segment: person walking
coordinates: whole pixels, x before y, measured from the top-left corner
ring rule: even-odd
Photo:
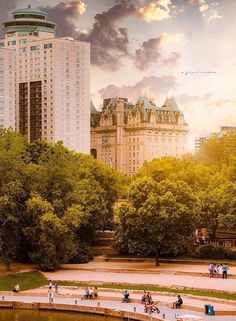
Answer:
[[[54,286],[55,288],[55,294],[58,294],[58,284],[56,282]]]
[[[48,291],[48,295],[49,303],[53,303],[53,294],[52,290],[49,289]]]
[[[227,273],[229,269],[229,266],[228,268],[227,264],[224,263],[222,267],[222,277],[223,279],[227,279]]]

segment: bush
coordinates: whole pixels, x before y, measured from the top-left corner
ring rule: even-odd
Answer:
[[[217,246],[209,244],[200,246],[197,248],[194,256],[198,258],[207,259],[229,259],[231,260],[236,259],[236,252],[233,252],[233,251],[222,246]]]
[[[231,251],[233,250],[229,249],[227,251],[227,258],[230,260],[236,260],[236,251]]]
[[[83,243],[84,244],[79,243],[78,246],[77,253],[70,259],[68,263],[78,264],[81,263],[87,263],[93,259],[93,255],[91,249],[87,244]]]

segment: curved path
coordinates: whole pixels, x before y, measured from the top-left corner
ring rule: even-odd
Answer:
[[[79,300],[74,299],[65,297],[62,298],[56,297],[53,302],[55,304],[74,305],[78,306],[97,307],[99,301],[99,306],[104,308],[108,308],[120,311],[126,311],[132,313],[135,307],[137,313],[141,313],[144,314],[143,310],[143,306],[140,304],[134,304],[130,303],[126,304],[123,304],[119,302],[107,301]],[[197,315],[203,317],[203,320],[206,321],[210,320],[213,321],[235,321],[235,316],[206,316],[202,313],[197,313],[182,309],[177,311],[172,309],[166,308],[161,308],[161,312],[160,315],[154,314],[152,315],[162,319],[164,313],[165,316],[165,321],[172,321],[176,320],[175,315],[177,312],[181,315],[186,314],[192,314]],[[4,298],[5,301],[11,301],[29,303],[48,303],[48,298],[44,296],[25,296],[20,294],[18,295],[6,295]]]
[[[236,279],[230,279],[224,280],[220,278],[218,279],[206,277],[202,277],[185,275],[168,275],[164,274],[126,273],[103,272],[80,270],[60,270],[56,272],[51,272],[43,273],[48,279],[55,280],[91,282],[106,282],[138,284],[155,285],[172,287],[182,287],[193,288],[224,291],[235,292],[236,290]]]

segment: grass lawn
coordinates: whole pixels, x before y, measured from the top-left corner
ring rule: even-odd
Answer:
[[[148,286],[129,284],[120,284],[106,283],[102,284],[98,283],[96,285],[95,281],[94,283],[89,284],[89,286],[98,286],[101,290],[102,288],[119,289],[140,290],[144,290],[161,292],[184,294],[188,294],[198,296],[203,296],[223,299],[228,300],[235,300],[236,302],[236,294],[225,293],[221,293],[216,291],[204,290],[177,289],[165,287],[152,286]],[[88,286],[88,283],[84,282],[74,282],[62,281],[58,281],[59,286]]]
[[[83,282],[76,282],[62,281],[58,280],[57,283],[61,286],[78,286],[83,287],[88,286],[97,286],[101,289],[103,288],[118,289],[141,290],[145,289],[151,291],[184,294],[188,294],[198,296],[203,296],[223,299],[228,300],[236,300],[236,293],[232,294],[228,293],[222,293],[215,291],[201,290],[179,289],[170,288],[166,287],[150,286],[139,285],[129,284],[124,284],[104,283],[102,284],[94,282],[93,283]],[[11,291],[16,283],[20,284],[20,289],[23,291],[32,289],[40,287],[48,284],[48,280],[39,272],[27,272],[25,273],[21,273],[5,276],[0,276],[0,291]]]
[[[27,272],[25,273],[19,273],[17,274],[0,276],[0,291],[11,291],[16,283],[18,283],[20,287],[21,290],[27,290],[43,286],[47,284],[48,284],[48,282],[46,278],[39,272]]]

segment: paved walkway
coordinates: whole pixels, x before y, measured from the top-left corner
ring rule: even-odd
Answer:
[[[194,297],[186,295],[181,295],[183,299],[185,305],[190,306],[204,308],[204,304],[210,304],[214,306],[215,310],[228,311],[236,311],[236,301],[231,301],[229,302],[215,298],[209,298],[205,299],[205,298]],[[99,289],[99,297],[104,300],[115,301],[120,301],[122,297],[122,290],[118,289]],[[72,297],[82,298],[84,293],[84,289],[79,287],[68,287],[64,286],[59,288],[59,295],[63,296]],[[164,294],[157,295],[151,292],[153,301],[156,302],[160,302],[160,306],[167,306],[171,307],[176,298],[176,295],[168,294]],[[48,287],[44,287],[31,290],[23,292],[28,293],[34,294],[34,293],[40,296],[44,295],[47,296]],[[139,303],[142,297],[143,291],[130,291],[130,296],[131,300],[134,300]]]
[[[213,321],[235,321],[235,316],[207,316],[202,313],[192,313],[191,311],[180,309],[182,310],[177,310],[166,308],[161,308],[161,311],[160,315],[155,314],[162,319],[163,314],[165,314],[165,320],[172,321],[176,320],[175,315],[177,313],[180,315],[188,314],[192,314],[197,315],[203,317],[203,320],[206,321],[210,320]],[[143,306],[140,304],[131,304],[133,303],[123,304],[118,302],[108,301],[99,301],[101,307],[107,308],[111,308],[117,310],[129,311],[132,312],[136,306],[136,311],[143,313]],[[32,303],[37,302],[43,303],[44,302],[48,302],[48,297],[41,297],[35,296],[27,297],[18,295],[16,296],[5,296],[5,301],[12,301]],[[54,303],[71,304],[75,304],[75,299],[68,298],[62,297],[64,298],[54,298]],[[93,306],[98,306],[98,301],[88,300],[78,300],[76,304],[80,305]]]
[[[184,287],[193,288],[210,289],[222,291],[236,292],[236,279],[230,279],[224,280],[220,278],[218,279],[206,277],[201,277],[185,275],[175,275],[155,274],[125,273],[103,272],[98,272],[78,270],[72,270],[60,270],[56,272],[45,272],[44,274],[48,279],[57,280],[72,281],[95,282],[107,282],[122,283],[155,285],[173,287]]]
[[[192,273],[204,273],[209,274],[208,265],[191,264],[161,263],[160,266],[156,267],[154,262],[114,262],[110,261],[106,262],[101,262],[94,260],[90,262],[85,264],[67,264],[62,266],[63,269],[69,269],[92,270],[102,270],[106,269],[113,270],[118,270],[121,272],[125,270],[147,272],[153,272],[171,274],[175,274],[179,272]],[[236,275],[236,266],[230,266],[229,271],[230,274]]]

